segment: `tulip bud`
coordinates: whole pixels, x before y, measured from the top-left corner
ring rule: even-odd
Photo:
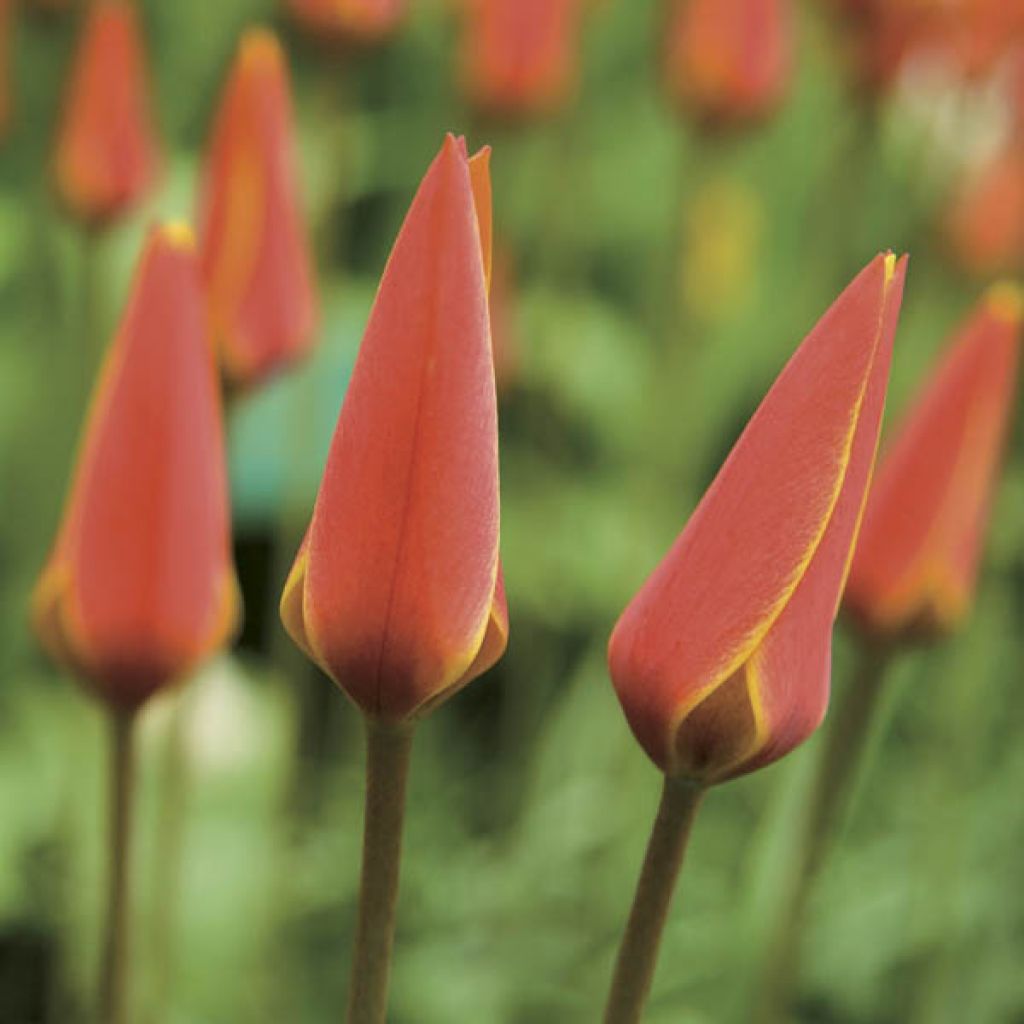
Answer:
[[[228,508],[219,391],[204,322],[203,304],[190,230],[172,224],[151,232],[122,322],[106,358],[90,409],[74,478],[55,546],[32,597],[34,629],[50,655],[82,677],[100,697],[118,709],[134,710],[158,689],[177,679],[225,641],[237,618],[237,597],[230,557]]]
[[[772,112],[780,103],[790,83],[793,59],[793,22],[789,0],[672,0],[666,37],[665,81],[671,98],[702,121],[712,124],[734,123],[758,119]]]
[[[488,317],[485,255],[480,245],[485,218],[476,213],[473,182],[483,156],[468,161],[464,143],[449,136],[418,190],[385,269],[344,402],[307,534],[282,595],[281,617],[292,638],[368,716],[391,722],[403,721],[429,709],[491,666],[505,650],[507,622],[498,556],[499,523],[496,400]]]
[[[372,43],[382,40],[395,30],[405,13],[406,0],[285,0],[287,9],[296,22],[312,32],[332,38],[358,42]]]
[[[1014,270],[1024,265],[1024,144],[1016,144],[1009,147],[967,177],[954,196],[946,218],[945,231],[947,243],[956,262],[968,273],[985,276]]]
[[[869,498],[844,600],[845,608],[866,633],[882,641],[936,638],[956,627],[968,611],[973,594],[990,501],[1016,389],[1016,374],[1024,297],[1016,287],[1004,284],[992,287],[953,340],[949,350],[911,407],[881,464]]]
[[[632,730],[650,757],[667,775],[689,778],[701,786],[719,782],[772,762],[806,739],[824,717],[829,687],[831,633],[875,454],[906,261],[880,255],[854,279],[799,347],[755,413],[681,535],[619,619],[608,647],[611,676]]]
[[[581,0],[465,0],[465,15],[462,34],[461,61],[463,87],[471,103],[489,113],[510,116],[534,116],[554,113],[567,104],[576,88],[578,72]]]
[[[11,110],[11,42],[13,13],[12,8],[12,0],[0,0],[0,139],[5,135],[10,120]]]
[[[317,314],[310,252],[298,199],[287,65],[276,38],[266,29],[252,29],[243,37],[223,94],[209,146],[202,201],[200,240],[200,267],[207,294],[212,337],[226,375],[235,384],[251,386],[306,354],[313,344]]]
[[[56,183],[59,194],[70,210],[83,219],[94,223],[110,220],[136,204],[154,181],[158,163],[158,146],[150,119],[143,44],[134,7],[125,0],[96,0],[89,9],[70,77],[56,149]]]

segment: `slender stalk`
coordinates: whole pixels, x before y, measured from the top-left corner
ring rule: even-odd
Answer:
[[[640,1019],[653,981],[660,942],[695,815],[704,790],[688,781],[666,776],[662,795],[630,913],[620,948],[604,1017],[605,1024],[636,1024]]]
[[[412,725],[390,726],[367,718],[367,771],[363,853],[358,915],[347,1014],[348,1024],[383,1024],[386,1018],[390,965],[395,925],[407,780],[413,735]]]
[[[126,1024],[129,1020],[128,1006],[130,970],[129,955],[130,944],[129,931],[131,913],[130,894],[130,867],[132,812],[135,787],[135,711],[114,710],[112,720],[112,733],[109,892],[101,989],[100,1024]]]
[[[816,879],[840,824],[847,812],[851,793],[876,714],[891,653],[890,649],[866,645],[861,650],[859,665],[827,729],[824,748],[805,817],[795,865],[775,936],[770,946],[753,1019],[763,1024],[775,1024],[785,1019],[799,973],[801,940],[809,901]]]

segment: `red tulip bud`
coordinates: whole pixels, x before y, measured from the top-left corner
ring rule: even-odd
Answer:
[[[52,656],[75,671],[107,702],[126,711],[140,706],[153,692],[180,677],[225,641],[237,618],[237,598],[230,558],[228,507],[219,393],[205,327],[202,298],[190,231],[174,224],[151,232],[124,317],[104,364],[93,398],[65,513],[53,551],[33,595],[33,619],[39,638]]]
[[[792,69],[793,27],[789,0],[672,0],[666,37],[665,81],[672,99],[701,120],[711,123],[728,123],[759,118],[773,111],[780,103],[788,87]]]
[[[297,644],[370,716],[397,723],[425,711],[494,664],[505,648],[508,626],[498,556],[499,523],[496,400],[488,318],[485,256],[481,244],[486,199],[481,172],[483,156],[468,161],[464,143],[449,137],[422,182],[388,261],[344,402],[307,535],[283,592],[282,621]]]
[[[200,267],[207,292],[212,335],[225,372],[232,382],[250,387],[305,354],[313,344],[317,314],[310,252],[298,199],[287,66],[276,38],[266,29],[252,29],[243,37],[217,113],[208,154],[201,213]]]
[[[948,245],[956,262],[969,273],[985,276],[1014,270],[1024,265],[1024,143],[1016,143],[967,176],[954,197],[947,215],[945,227]]]
[[[310,31],[330,37],[359,42],[377,42],[392,33],[405,13],[407,0],[285,0],[289,12],[298,23]]]
[[[973,593],[989,507],[1016,387],[1016,373],[1024,298],[1015,286],[993,286],[958,333],[942,361],[910,409],[883,460],[871,491],[845,597],[845,607],[868,633],[882,640],[933,637],[954,628],[967,613]]]
[[[627,608],[615,628],[608,651],[611,675],[631,728],[650,757],[664,772],[703,784],[716,783],[770,763],[807,738],[822,720],[828,700],[831,633],[875,454],[906,264],[890,255],[877,257],[845,290],[796,351],[761,404],[675,544]]]
[[[134,7],[125,0],[95,0],[88,12],[71,73],[56,149],[56,184],[61,198],[75,214],[91,222],[106,221],[123,213],[136,204],[154,181],[158,163],[158,147],[150,117],[143,43]]]
[[[461,59],[463,84],[470,101],[479,108],[495,114],[514,116],[542,115],[556,112],[570,100],[575,89],[578,75],[579,39],[582,8],[581,0],[465,0],[465,18],[462,38]]]

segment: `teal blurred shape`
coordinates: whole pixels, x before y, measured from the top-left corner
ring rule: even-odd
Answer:
[[[228,433],[229,472],[234,516],[239,524],[251,526],[278,519],[283,508],[310,508],[317,492],[326,456],[375,290],[371,282],[351,280],[324,293],[319,342],[306,362],[278,376],[257,391],[239,396],[229,408]]]

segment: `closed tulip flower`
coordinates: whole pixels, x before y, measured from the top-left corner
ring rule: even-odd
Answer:
[[[202,199],[200,241],[200,267],[207,294],[211,332],[225,374],[233,384],[252,386],[305,355],[313,344],[317,315],[312,261],[299,201],[287,66],[277,39],[266,29],[253,29],[243,37],[218,110],[209,147]]]
[[[158,146],[151,120],[144,48],[135,8],[125,0],[97,0],[90,7],[74,60],[57,141],[55,164],[57,191],[68,208],[82,219],[92,223],[108,221],[135,206],[154,181],[159,160]]]
[[[414,721],[490,667],[504,652],[508,627],[498,554],[499,527],[496,399],[487,294],[490,260],[490,191],[486,151],[469,160],[464,142],[449,136],[423,179],[387,263],[342,408],[308,531],[282,595],[281,614],[290,636],[364,712],[368,739],[367,797],[362,880],[349,1001],[349,1024],[378,1024],[385,1020],[390,956],[397,894],[404,796]]]
[[[32,619],[46,650],[78,675],[110,706],[133,711],[155,692],[178,679],[226,641],[238,614],[231,555],[220,401],[207,336],[195,257],[188,228],[170,225],[150,233],[124,317],[108,353],[94,395],[65,512],[53,551],[34,593]]]
[[[870,636],[882,641],[942,635],[956,627],[967,612],[972,599],[991,498],[1016,389],[1017,368],[1023,296],[1013,285],[993,286],[951,342],[951,346],[907,414],[881,464],[870,495],[846,593],[845,608]]]
[[[583,0],[465,0],[461,55],[463,87],[470,101],[478,108],[492,114],[515,117],[551,114],[566,106],[575,91],[579,72],[579,40]]]
[[[671,0],[665,39],[665,83],[671,98],[702,122],[717,125],[756,120],[774,111],[782,101],[792,76],[793,52],[793,18],[789,0]]]
[[[609,666],[616,691],[636,738],[665,776],[663,797],[620,952],[605,1018],[606,1024],[638,1022],[653,977],[658,945],[695,811],[704,788],[773,762],[802,741],[819,725],[828,702],[832,630],[875,456],[906,264],[888,255],[878,257],[849,285],[798,348],[758,408],[679,538],[619,619],[609,645]]]
[[[310,31],[327,37],[356,42],[371,43],[379,41],[393,32],[406,12],[407,0],[285,0],[288,11],[297,22]]]
[[[966,177],[953,197],[945,221],[946,242],[953,260],[966,272],[980,276],[1013,271],[1024,266],[1024,142],[1015,142]]]

